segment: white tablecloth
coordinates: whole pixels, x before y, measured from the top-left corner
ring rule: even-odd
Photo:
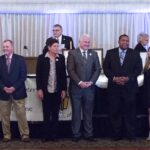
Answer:
[[[96,86],[102,88],[107,88],[108,84],[108,78],[103,74],[101,74],[96,82]],[[138,85],[139,87],[143,85],[144,77],[144,75],[142,74],[137,77],[138,83]]]

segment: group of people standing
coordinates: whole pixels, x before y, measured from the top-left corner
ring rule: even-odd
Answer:
[[[62,29],[61,25],[57,24],[53,26],[53,37],[47,39],[46,44],[41,55],[39,55],[36,68],[36,74],[37,96],[42,101],[43,113],[43,129],[42,142],[50,141],[58,141],[58,118],[60,105],[65,97],[67,89],[67,82],[66,67],[70,78],[69,85],[69,92],[72,108],[72,125],[71,125],[73,137],[72,140],[77,143],[82,138],[90,142],[94,142],[92,118],[93,113],[95,89],[95,84],[101,72],[101,67],[97,53],[90,49],[91,41],[90,35],[86,34],[82,35],[79,40],[79,47],[75,49],[72,38],[62,34]],[[137,76],[142,73],[142,63],[139,52],[130,48],[129,47],[129,39],[128,35],[124,34],[119,36],[118,47],[107,51],[103,64],[104,73],[108,79],[108,103],[110,120],[113,128],[113,140],[119,140],[123,138],[122,133],[122,125],[124,121],[127,133],[126,137],[130,140],[135,140],[136,136],[135,134],[136,96],[138,89]],[[7,142],[11,140],[10,123],[11,104],[13,103],[16,113],[18,119],[19,129],[22,141],[27,142],[29,141],[29,129],[25,113],[25,104],[26,92],[25,88],[26,70],[25,62],[22,56],[14,54],[13,49],[13,43],[10,39],[3,42],[3,48],[4,54],[0,58],[0,116],[2,121],[3,137],[3,141]],[[65,58],[62,54],[61,49],[63,48],[70,49],[67,60],[67,67],[65,63]],[[144,70],[145,76],[149,76],[150,58],[147,62]],[[83,122],[83,130],[81,130],[81,125]],[[150,81],[145,81],[147,85]]]

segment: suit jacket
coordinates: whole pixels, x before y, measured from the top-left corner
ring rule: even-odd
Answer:
[[[36,68],[36,80],[37,90],[42,89],[45,94],[47,92],[48,78],[49,77],[50,65],[49,58],[45,57],[45,54],[41,54],[43,55],[39,55]],[[60,92],[63,90],[65,90],[66,92],[67,87],[66,70],[65,63],[65,59],[63,55],[59,54],[59,57],[56,57],[56,73],[57,87],[57,91]]]
[[[65,49],[70,50],[71,49],[75,49],[74,46],[73,39],[69,36],[62,35],[62,40],[61,44],[64,44],[65,45]],[[49,40],[50,40],[55,37],[51,37],[46,40],[46,44],[43,50],[44,55],[48,50],[47,46],[49,42]]]
[[[125,89],[126,93],[130,93],[131,94],[137,92],[138,87],[137,80],[137,76],[141,74],[142,68],[142,62],[139,53],[135,51],[132,49],[128,48],[124,60],[122,67],[120,64],[119,52],[119,48],[113,48],[115,49],[108,50],[103,64],[104,73],[108,78],[108,90],[112,92],[118,92],[122,87]],[[129,80],[124,86],[118,85],[117,84],[113,82],[113,77],[117,77],[118,76],[124,76],[129,77]]]
[[[93,81],[91,82],[95,83],[100,74],[100,64],[99,59],[97,53],[93,50],[88,50],[88,54],[87,61],[86,65],[85,65],[83,57],[79,48],[73,51],[69,51],[69,53],[67,61],[67,65],[68,73],[70,77],[70,85],[72,88],[72,90],[80,90],[80,86],[79,88],[78,84],[81,81]]]
[[[142,46],[143,45],[139,43],[135,46],[134,50],[140,52],[147,52],[146,49]]]
[[[9,94],[5,93],[3,89],[6,85],[6,87],[11,87],[11,86],[15,87],[16,90],[15,91],[12,95],[14,99],[19,100],[17,99],[22,99],[26,97],[27,97],[25,86],[25,82],[27,74],[27,71],[25,61],[23,57],[15,54],[13,54],[10,67],[10,69],[9,73],[7,67],[6,62],[5,55],[2,55],[0,58],[0,100],[9,100],[10,96]]]

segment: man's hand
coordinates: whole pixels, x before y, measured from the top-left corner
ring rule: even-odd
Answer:
[[[113,78],[113,82],[114,82],[119,85],[123,85],[128,82],[129,78],[127,77],[121,76],[123,77],[115,77]]]
[[[83,88],[87,88],[88,87],[87,82],[85,82],[81,81],[79,84],[80,87]]]
[[[87,88],[91,86],[92,84],[93,86],[93,82],[89,81],[84,82],[86,81],[83,82],[82,80],[79,84],[80,87],[83,88]]]
[[[4,87],[3,91],[4,90],[7,94],[12,94],[15,90],[15,88],[13,87]]]
[[[87,87],[89,87],[93,85],[93,82],[91,81],[87,81],[89,82],[86,82]]]

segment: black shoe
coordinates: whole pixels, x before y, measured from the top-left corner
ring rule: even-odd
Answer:
[[[121,137],[115,137],[111,139],[113,140],[111,141],[118,141],[122,139]]]
[[[50,141],[54,142],[58,142],[59,141],[58,138],[51,137],[50,140]]]
[[[48,142],[49,140],[49,138],[44,138],[43,137],[42,142]]]
[[[72,140],[74,142],[79,142],[81,139],[81,137],[73,137]]]
[[[9,138],[3,138],[2,142],[10,142],[12,140]]]
[[[96,140],[92,137],[94,136],[89,136],[91,137],[86,137],[85,140],[89,142],[96,142]]]
[[[128,138],[128,141],[131,142],[136,142],[136,138],[134,137],[130,138]]]

